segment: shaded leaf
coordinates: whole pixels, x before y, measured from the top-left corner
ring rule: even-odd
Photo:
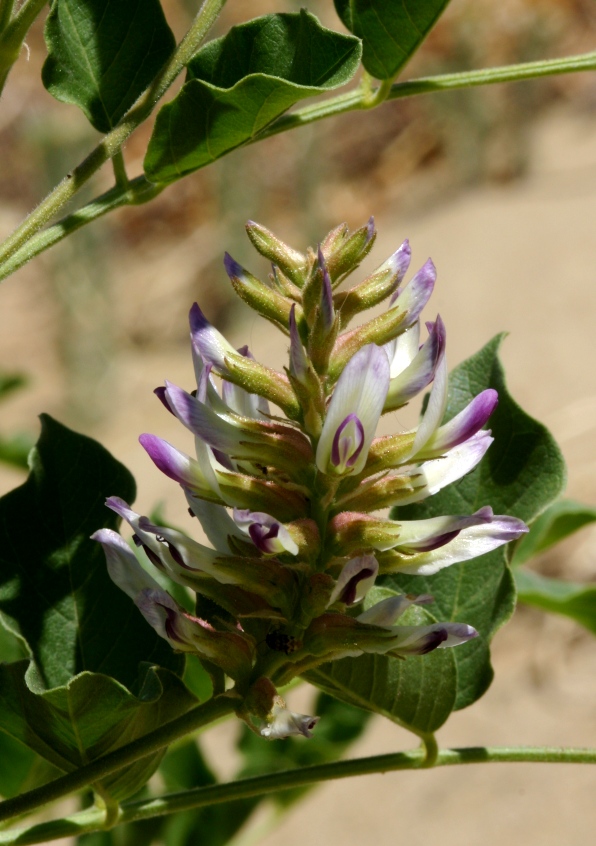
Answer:
[[[45,691],[34,667],[27,660],[9,665],[0,665],[0,729],[16,741],[24,744],[62,771],[69,772],[151,731],[163,723],[176,717],[198,703],[188,691],[178,677],[166,670],[146,665],[137,698],[116,681],[102,674],[83,672],[64,686]],[[163,754],[162,750],[134,763],[100,782],[100,788],[118,801],[136,793],[153,773]]]
[[[521,538],[515,545],[510,562],[511,567],[522,565],[537,555],[545,551],[587,525],[596,522],[596,508],[570,500],[564,499],[554,503],[532,523],[529,533]]]
[[[274,14],[261,17],[232,28],[225,37],[213,40],[200,50],[189,64],[187,81],[176,98],[162,108],[158,114],[144,164],[148,178],[155,182],[170,182],[207,164],[253,138],[270,123],[301,99],[319,94],[347,83],[357,70],[361,52],[359,40],[351,36],[342,35],[322,27],[314,16],[303,9],[299,14]]]
[[[363,41],[363,65],[370,74],[379,79],[392,79],[416,51],[447,5],[450,0],[334,0],[336,11],[346,27]]]
[[[524,412],[508,393],[498,354],[503,335],[494,338],[478,353],[462,363],[450,375],[450,397],[445,419],[451,419],[476,395],[490,386],[499,392],[499,403],[489,422],[495,440],[481,464],[464,478],[421,503],[401,508],[392,514],[395,519],[417,519],[452,514],[469,514],[486,505],[491,505],[496,513],[510,514],[530,523],[560,494],[565,482],[565,465],[559,449],[547,429]],[[471,704],[485,692],[492,680],[493,672],[490,663],[489,643],[495,632],[511,615],[515,602],[515,585],[507,564],[505,550],[501,548],[478,558],[449,567],[430,577],[395,575],[382,578],[383,583],[403,592],[416,594],[429,593],[435,597],[433,612],[439,620],[464,622],[474,626],[481,636],[465,646],[453,650],[458,670],[457,710]]]
[[[429,734],[437,730],[447,719],[455,704],[457,685],[457,675],[453,649],[438,649],[424,656],[410,656],[405,660],[378,655],[363,655],[357,658],[345,658],[326,664],[304,675],[307,680],[336,698],[353,705],[382,715],[419,735]],[[426,625],[436,622],[436,618],[425,610],[418,608],[410,608],[399,621],[405,625]],[[456,648],[468,652],[474,645],[474,641]]]
[[[31,474],[24,484],[0,499],[0,616],[7,627],[25,642],[44,683],[49,688],[64,684],[72,677],[85,670],[110,675],[132,690],[137,683],[139,661],[152,662],[181,673],[184,663],[145,621],[133,603],[109,578],[101,545],[89,539],[92,533],[102,527],[117,528],[118,517],[103,505],[107,496],[117,495],[130,502],[135,494],[134,480],[128,471],[98,443],[68,429],[44,414],[41,435],[33,454]]]
[[[51,765],[19,741],[0,731],[0,761],[10,762],[10,766],[0,766],[0,795],[5,798],[9,798],[44,784],[60,775],[60,771]]]
[[[46,24],[45,34],[48,56],[42,70],[43,85],[57,100],[79,106],[94,127],[104,133],[114,127],[154,78],[175,47],[175,39],[169,28],[158,0],[54,0]]]
[[[547,577],[525,569],[518,569],[514,572],[519,601],[552,613],[560,614],[571,618],[596,635],[596,584],[584,585]]]

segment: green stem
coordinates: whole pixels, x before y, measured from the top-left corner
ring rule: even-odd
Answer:
[[[54,217],[59,211],[102,166],[117,153],[130,135],[150,114],[158,101],[176,78],[195,52],[225,4],[226,0],[204,0],[190,28],[170,59],[149,87],[112,131],[106,134],[98,146],[70,173],[64,178],[48,196],[22,223],[0,248],[0,267],[36,233]],[[42,0],[29,0],[33,4]]]
[[[427,77],[393,84],[385,100],[392,100],[422,94],[509,82],[520,81],[567,73],[596,70],[596,50],[588,53],[556,59],[517,64],[493,68]],[[357,89],[346,94],[317,103],[281,117],[259,135],[258,140],[318,121],[327,117],[367,107],[361,92]],[[383,88],[383,83],[378,90]]]
[[[120,823],[131,822],[230,801],[265,795],[284,790],[313,785],[320,782],[363,775],[405,770],[419,770],[424,768],[426,757],[425,750],[410,751],[297,768],[268,775],[242,779],[234,782],[198,788],[153,799],[126,803],[121,807]],[[433,767],[483,763],[561,763],[596,764],[596,749],[566,749],[543,747],[487,747],[471,747],[439,751]],[[0,833],[0,846],[22,846],[93,831],[101,827],[103,819],[102,811],[90,809],[67,818],[39,824],[23,829]]]
[[[10,20],[12,13],[14,5],[14,0],[0,0],[0,34],[4,31]]]
[[[45,224],[95,171],[112,155],[119,150],[121,145],[133,128],[124,122],[121,135],[117,133],[118,128],[108,135],[95,151],[67,178],[66,183],[79,182],[78,187],[73,184],[70,191],[63,181],[55,190],[24,222],[0,249],[0,281],[14,272],[29,260],[55,244],[68,234],[109,211],[130,202],[122,192],[110,191],[86,205],[54,226],[42,232],[38,232]],[[385,99],[391,100],[420,94],[514,81],[521,81],[550,75],[591,70],[596,70],[596,51],[577,56],[425,78],[392,85]],[[356,90],[319,102],[280,118],[249,143],[333,116],[368,107],[363,101],[363,91]],[[144,177],[139,177],[140,182],[133,180],[130,185],[143,183],[145,187],[151,185]],[[106,155],[101,146],[109,140],[110,155]],[[156,194],[166,186],[152,186]],[[225,0],[217,0],[217,5],[222,6]],[[378,101],[383,103],[383,97],[379,94]],[[368,100],[378,97],[375,93]],[[151,199],[147,192],[145,199]]]
[[[26,0],[9,22],[8,17],[12,11],[13,5],[12,0],[3,0],[0,10],[2,26],[0,33],[0,94],[1,94],[10,70],[18,58],[27,33],[34,21],[46,4],[48,0]]]
[[[127,191],[130,183],[126,169],[125,161],[122,150],[120,148],[114,155],[112,159],[112,163],[116,185],[118,187],[123,191]]]
[[[144,736],[82,767],[43,786],[32,790],[18,797],[6,800],[0,804],[0,821],[29,812],[98,781],[132,763],[167,746],[173,741],[234,711],[238,706],[240,699],[234,694],[227,694],[212,699],[192,709],[185,714],[165,724]]]
[[[156,185],[148,181],[144,175],[130,181],[126,187],[116,186],[83,207],[78,211],[66,217],[34,236],[11,256],[0,268],[0,281],[9,276],[25,264],[32,258],[50,248],[75,231],[109,212],[125,205],[137,205],[147,202],[157,196],[164,189],[164,185]]]

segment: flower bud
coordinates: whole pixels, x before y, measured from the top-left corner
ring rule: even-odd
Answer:
[[[287,245],[265,227],[253,221],[248,221],[246,228],[249,239],[260,254],[279,267],[286,276],[296,285],[300,288],[304,286],[304,275],[306,268],[306,261],[304,256]]]

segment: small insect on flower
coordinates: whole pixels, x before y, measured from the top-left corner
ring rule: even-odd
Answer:
[[[279,630],[273,630],[267,634],[265,641],[268,647],[273,650],[279,652],[289,655],[301,649],[303,644],[300,639],[284,633]]]

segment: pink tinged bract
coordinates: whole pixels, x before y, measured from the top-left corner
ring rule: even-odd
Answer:
[[[373,585],[378,574],[379,566],[376,558],[372,555],[363,555],[350,560],[344,565],[329,599],[328,607],[338,601],[348,605],[352,605],[362,600]]]
[[[368,344],[360,349],[349,361],[338,380],[329,405],[316,453],[316,463],[319,470],[327,474],[357,474],[364,468],[369,450],[383,407],[389,384],[389,364],[385,350],[373,344]],[[342,433],[346,439],[341,443]]]
[[[263,553],[267,555],[289,553],[296,556],[299,550],[298,546],[292,538],[285,526],[270,515],[262,512],[252,512],[248,509],[242,509],[234,508],[234,522],[239,529],[251,538],[256,547]]]

